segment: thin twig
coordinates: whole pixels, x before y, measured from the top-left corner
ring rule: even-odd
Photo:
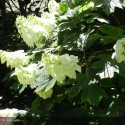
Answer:
[[[15,15],[13,10],[9,2],[9,0],[7,3],[12,13]]]
[[[86,71],[87,77],[88,79],[89,68],[88,63],[86,58],[86,54],[84,50],[84,58],[86,65]]]
[[[15,3],[14,4],[13,0],[11,0],[11,1],[15,7],[15,8],[19,10],[19,9]]]

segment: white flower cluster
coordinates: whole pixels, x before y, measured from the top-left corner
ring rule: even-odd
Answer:
[[[12,109],[7,109],[9,108],[0,110],[0,116],[3,117],[16,117],[18,115],[16,114],[21,114],[25,115],[27,111],[23,110],[19,110],[14,108]]]
[[[29,47],[33,47],[35,45],[38,47],[42,44],[40,43],[44,44],[43,41],[44,39],[49,37],[52,33],[56,26],[56,21],[54,15],[46,12],[44,12],[41,17],[38,17],[31,15],[26,18],[22,16],[18,16],[16,20],[16,25],[18,29],[18,31],[22,37],[24,41]]]
[[[114,46],[115,52],[114,54],[113,52],[112,58],[115,58],[119,64],[120,63],[123,61],[125,61],[125,38],[121,38],[123,39],[118,40]]]
[[[46,72],[49,74],[58,81],[58,82],[63,84],[64,79],[65,81],[66,76],[67,76],[72,79],[76,79],[76,72],[74,71],[78,71],[81,72],[81,68],[78,64],[77,66],[78,58],[75,56],[66,54],[64,55],[58,56],[60,55],[55,55],[48,53],[49,54],[44,54],[42,58],[42,59]]]
[[[2,64],[6,62],[7,64],[7,68],[9,65],[12,69],[13,68],[21,66],[28,64],[29,60],[29,56],[26,56],[26,53],[22,50],[20,50],[12,52],[8,52],[0,50],[0,56],[1,62]]]
[[[54,0],[50,0],[48,4],[49,12],[55,15],[59,15],[60,13],[60,8],[59,3],[58,3]]]
[[[35,75],[39,68],[38,68],[37,64],[31,64],[26,67],[23,67],[21,66],[17,68],[15,68],[15,72],[11,75],[17,75],[17,77],[20,83],[24,85],[30,85],[34,83],[36,78]]]
[[[0,110],[0,125],[10,125],[11,123],[18,114],[23,115],[24,115],[28,112],[24,110],[19,110],[14,108],[12,109],[7,109],[9,108]]]
[[[22,50],[17,51],[13,52],[8,52],[0,50],[0,59],[2,64],[5,63],[12,68],[16,68],[12,76],[15,75],[17,76],[18,80],[24,87],[28,85],[32,88],[34,89],[36,88],[35,92],[37,94],[44,99],[51,97],[52,93],[53,93],[53,89],[52,89],[56,82],[57,80],[59,85],[63,85],[66,78],[67,77],[68,77],[72,79],[76,79],[76,71],[81,72],[81,67],[77,64],[78,62],[78,57],[71,55],[66,54],[64,55],[56,55],[49,53],[44,53],[42,57],[42,61],[37,64],[35,63],[30,62],[30,56],[29,56]],[[61,7],[59,3],[58,3],[54,0],[50,0],[48,4],[49,13],[47,12],[43,12],[41,16],[41,17],[30,15],[26,17],[22,16],[18,16],[16,20],[16,25],[19,33],[23,39],[24,42],[30,47],[41,47],[45,45],[45,41],[52,38],[54,35],[54,31],[57,26],[57,20],[56,18],[61,15],[60,7]],[[48,78],[45,77],[45,85],[42,86],[42,83],[37,81],[39,77],[38,74],[43,73],[39,72],[40,71],[40,67],[42,67],[46,76],[50,75],[53,77],[52,81],[47,77]],[[42,77],[43,79],[43,84],[44,82],[44,77]]]
[[[44,99],[49,98],[50,98],[53,92],[53,91],[54,90],[50,89],[47,91],[45,91],[41,89],[41,90],[36,92],[36,94],[37,94]]]

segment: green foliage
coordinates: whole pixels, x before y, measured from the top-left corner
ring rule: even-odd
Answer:
[[[68,5],[66,4],[61,3],[60,6],[61,13],[64,14],[68,9]]]
[[[98,105],[98,103],[101,99],[102,98],[107,96],[104,90],[99,87],[96,85],[87,85],[89,86],[84,87],[81,97],[81,102],[85,102],[86,101],[92,105]]]
[[[123,8],[120,0],[110,0],[104,1],[106,0],[99,0],[101,1],[94,0],[95,5],[97,6],[101,5],[99,6],[102,6],[104,11],[108,14],[109,14],[115,11],[116,6],[117,7],[122,9]]]
[[[114,41],[115,42],[119,39],[123,37],[123,29],[119,28],[121,27],[116,27],[109,25],[102,25],[99,30],[103,33],[102,38],[101,36],[101,41],[106,44],[107,44]]]

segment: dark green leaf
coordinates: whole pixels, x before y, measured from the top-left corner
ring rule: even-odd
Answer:
[[[125,87],[125,77],[119,77],[119,85],[122,89],[123,91]]]
[[[20,94],[27,88],[27,85],[23,85],[19,91],[19,95]]]
[[[69,91],[68,98],[71,99],[75,97],[79,94],[81,90],[81,86],[78,84],[76,85],[74,85]]]
[[[63,41],[62,45],[65,49],[70,50],[72,50],[79,51],[77,50],[82,51],[87,47],[88,47],[93,43],[88,43],[87,45],[87,39],[89,35],[92,31],[88,32],[87,32],[79,35],[79,37],[76,33],[76,35],[72,33],[73,34],[68,35],[68,34],[63,37],[65,37],[65,41]]]
[[[84,89],[83,87],[83,91],[81,97],[81,103],[85,102],[86,101],[91,104],[94,105],[96,105],[97,106],[100,101],[103,97],[107,97],[107,95],[104,90],[100,87],[94,84],[89,84],[91,85],[87,85]]]
[[[17,82],[15,83],[10,87],[16,91],[20,89],[22,87],[20,83]]]
[[[102,36],[98,34],[92,34],[91,36],[91,33],[88,37],[84,47],[84,49],[89,49],[95,42],[96,44],[96,40],[100,38]]]
[[[40,69],[42,70],[39,70],[37,74],[36,73],[37,77],[36,82],[31,85],[32,90],[34,88],[36,88],[35,91],[36,92],[40,90],[44,90],[45,92],[52,88],[54,86],[56,82],[56,80],[50,77],[51,76],[47,74],[44,70],[44,68]]]
[[[33,100],[31,108],[29,112],[30,114],[30,112],[35,114],[36,115],[37,115],[42,112],[39,110],[39,108],[41,104],[41,98],[39,96],[34,100]]]
[[[63,31],[68,29],[69,30],[73,28],[76,28],[77,27],[75,23],[74,25],[74,23],[70,21],[71,22],[64,22],[59,25],[58,28],[60,31]]]
[[[93,63],[91,67],[93,69],[104,69],[105,68],[105,64],[108,62],[111,62],[111,57],[109,55],[103,54],[99,54],[101,55],[98,55],[99,60]]]
[[[101,41],[106,44],[108,43],[112,43],[113,41],[113,43],[117,41],[116,40],[120,39],[123,35],[123,31],[120,27],[116,27],[109,25],[105,25],[107,24],[103,25],[102,25],[99,30],[104,34],[101,38]]]
[[[55,86],[56,81],[57,80],[53,79],[51,81],[50,80],[46,86],[45,92],[52,88],[53,88],[54,84]]]
[[[107,35],[112,35],[110,36],[116,37],[117,34],[119,37],[123,35],[123,29],[119,28],[121,27],[116,27],[109,25],[104,24],[104,25],[101,26],[100,29],[101,32]]]
[[[83,0],[72,0],[72,3],[75,5],[73,6],[77,6],[83,4]]]
[[[68,117],[80,117],[84,111],[84,107],[77,107],[75,108],[76,107],[66,110],[62,113],[61,112],[61,116]],[[71,121],[70,122],[71,124]]]
[[[86,87],[86,85],[89,81],[88,82],[87,75],[85,74],[78,74],[77,77],[78,78],[74,81],[76,81],[75,85],[70,88],[68,98],[71,99],[75,97],[80,93],[83,88],[84,84]]]
[[[124,116],[125,106],[125,102],[123,100],[119,99],[118,99],[114,101],[112,101],[112,102],[109,106],[109,110],[107,115],[111,117],[115,117],[120,115],[119,112],[120,114],[120,110],[123,114]],[[122,114],[121,113],[121,115],[122,115]]]
[[[112,83],[112,79],[108,78],[104,78],[106,79],[101,79],[99,82],[100,85],[105,88],[112,88],[116,86]]]

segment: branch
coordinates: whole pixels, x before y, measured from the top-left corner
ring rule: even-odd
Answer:
[[[13,10],[9,2],[9,0],[7,3],[10,9],[13,14],[14,15],[15,15]]]
[[[11,1],[17,10],[18,9],[20,11],[16,4],[15,4],[13,0],[11,0]]]

